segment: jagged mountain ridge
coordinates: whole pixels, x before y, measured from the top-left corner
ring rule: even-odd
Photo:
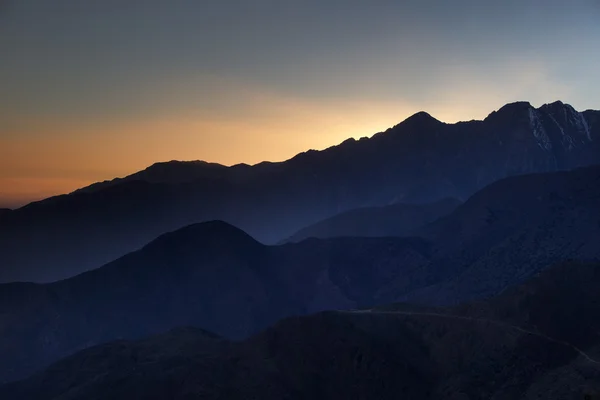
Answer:
[[[463,200],[486,185],[504,177],[525,173],[568,169],[600,162],[600,113],[595,111],[576,112],[569,106],[557,103],[535,109],[527,103],[516,103],[505,106],[482,121],[445,124],[424,113],[419,113],[392,128],[369,139],[352,140],[322,151],[307,151],[283,163],[264,163],[253,166],[242,165],[229,168],[205,163],[171,163],[155,165],[144,172],[116,182],[97,185],[93,188],[31,204],[8,214],[0,224],[0,282],[19,280],[49,281],[74,275],[82,271],[97,267],[141,246],[161,234],[192,223],[217,219],[234,224],[263,242],[272,243],[288,237],[302,227],[351,209],[386,205],[398,202],[428,202],[451,196]]]
[[[499,110],[492,112],[484,121],[476,121],[460,122],[456,125],[461,125],[502,121],[507,116],[524,111],[528,111],[529,125],[538,144],[542,149],[551,150],[565,145],[569,151],[577,145],[586,144],[586,140],[592,141],[592,129],[600,117],[600,111],[590,110],[578,112],[570,105],[557,100],[553,103],[543,105],[537,109],[527,102],[519,102],[508,104]],[[265,171],[284,162],[264,162],[252,166],[245,164],[239,164],[228,167],[220,164],[201,161],[194,161],[184,162],[174,161],[157,163],[144,170],[122,178],[97,183],[78,190],[87,192],[100,190],[109,186],[129,181],[144,181],[152,183],[180,183],[191,182],[209,177],[219,179],[235,179],[251,173],[253,169],[258,173]],[[413,115],[394,127],[373,136],[380,137],[398,128],[402,124],[404,129],[434,129],[440,125],[453,125],[444,123],[436,119],[426,112],[422,111]],[[343,145],[357,141],[351,138],[341,144],[322,151],[333,151]],[[294,159],[310,153],[320,152],[311,150],[298,154]],[[570,137],[568,133],[569,127],[575,127],[575,134]],[[562,134],[557,138],[556,129]]]

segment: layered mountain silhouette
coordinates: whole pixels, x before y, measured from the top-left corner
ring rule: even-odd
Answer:
[[[26,380],[0,387],[0,398],[5,399],[72,399],[217,399],[399,399],[583,399],[600,385],[600,273],[600,264],[563,263],[520,286],[491,299],[449,308],[428,308],[399,304],[366,310],[334,311],[287,319],[243,342],[228,342],[201,330],[182,329],[138,342],[120,341],[88,349],[58,363]]]
[[[455,199],[444,199],[433,203],[421,204],[407,204],[401,203],[388,206],[361,208],[345,212],[312,225],[301,230],[289,238],[286,242],[298,242],[311,237],[320,238],[343,237],[373,237],[408,236],[414,231],[452,212],[461,202]]]
[[[198,326],[228,338],[241,339],[266,327],[285,316],[302,315],[323,310],[359,308],[402,301],[425,305],[450,305],[462,301],[495,295],[566,259],[593,260],[600,258],[600,206],[600,165],[571,171],[524,175],[508,178],[488,186],[461,205],[452,213],[418,230],[422,238],[376,237],[353,237],[325,239],[308,239],[296,244],[264,246],[236,227],[217,221],[197,224],[163,235],[140,250],[127,255],[99,269],[62,281],[50,284],[17,283],[0,285],[0,380],[5,381],[21,378],[62,357],[95,344],[117,339],[133,339],[183,326]]]
[[[193,225],[162,236],[139,251],[129,254],[99,269],[62,281],[50,284],[13,283],[0,286],[0,382],[20,378],[59,358],[92,345],[112,340],[137,338],[182,326],[199,326],[229,338],[243,338],[287,316],[305,314],[329,309],[348,308],[384,303],[395,300],[393,279],[406,271],[424,266],[429,258],[430,245],[423,240],[394,238],[383,239],[363,238],[305,242],[301,244],[269,247],[261,244],[240,230],[223,222],[215,221]]]
[[[499,179],[526,173],[565,170],[600,162],[600,111],[578,112],[568,105],[557,102],[536,109],[528,103],[508,104],[481,121],[445,124],[424,113],[419,113],[397,125],[368,139],[350,140],[323,151],[307,151],[283,163],[262,163],[254,166],[240,165],[228,167],[200,162],[187,163],[175,162],[156,164],[146,170],[122,179],[97,184],[70,194],[34,203],[9,213],[0,219],[0,282],[19,281],[47,282],[67,277],[97,267],[139,248],[157,236],[190,224],[210,220],[222,220],[239,227],[263,243],[277,243],[304,227],[343,212],[362,207],[380,207],[400,202],[413,203],[433,202],[448,197],[464,200],[483,187]]]

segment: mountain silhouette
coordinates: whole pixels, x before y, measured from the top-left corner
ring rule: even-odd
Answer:
[[[448,308],[427,308],[398,304],[366,310],[332,311],[304,317],[289,318],[242,342],[227,342],[201,330],[183,329],[135,342],[121,341],[90,348],[61,361],[26,380],[0,387],[0,398],[5,399],[148,399],[170,398],[235,399],[397,399],[401,397],[420,399],[581,399],[600,384],[600,290],[600,265],[568,262],[554,267],[522,285],[491,299]]]
[[[126,178],[94,185],[71,194],[43,200],[13,211],[0,220],[0,282],[21,281],[47,282],[75,275],[83,271],[95,268],[139,248],[160,234],[202,221],[221,220],[234,224],[264,243],[276,243],[289,237],[301,228],[343,212],[362,207],[378,207],[392,204],[433,202],[448,197],[464,200],[488,184],[503,178],[526,173],[565,170],[600,162],[600,111],[578,112],[568,105],[558,102],[535,109],[528,103],[509,104],[489,115],[485,120],[445,124],[424,113],[419,113],[397,125],[368,139],[349,140],[323,151],[306,151],[285,162],[227,167],[201,162],[184,163],[178,162],[161,163]]]
[[[261,244],[239,229],[219,220],[194,225],[163,235],[144,247],[100,268],[69,279],[50,284],[15,283],[0,285],[0,327],[5,327],[0,332],[0,381],[18,379],[64,356],[92,345],[118,339],[133,339],[183,326],[199,326],[231,339],[245,338],[286,316],[306,314],[323,310],[379,304],[395,300],[392,279],[404,271],[424,266],[428,258],[429,244],[421,239],[388,238],[384,239],[362,238],[335,239],[269,247]]]
[[[407,236],[417,229],[435,220],[452,212],[461,202],[455,199],[444,199],[433,203],[421,204],[407,204],[401,203],[388,206],[360,208],[342,213],[302,229],[290,237],[286,242],[298,242],[311,237],[321,238],[340,237],[368,237]]]
[[[422,238],[376,237],[312,238],[301,242],[276,246],[263,245],[235,226],[219,221],[195,224],[161,236],[142,248],[100,268],[63,281],[50,284],[17,283],[0,285],[0,326],[11,328],[0,331],[0,381],[18,379],[60,358],[91,345],[118,339],[133,339],[165,331],[180,326],[198,326],[230,339],[243,339],[287,316],[308,314],[324,310],[358,308],[403,301],[430,306],[450,305],[496,295],[557,263],[569,259],[600,260],[600,210],[598,206],[600,195],[600,165],[571,171],[516,176],[491,184],[473,196],[450,214],[416,231]]]

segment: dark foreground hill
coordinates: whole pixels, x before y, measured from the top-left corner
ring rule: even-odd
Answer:
[[[535,109],[528,103],[508,104],[481,121],[445,124],[424,113],[419,113],[392,128],[369,139],[349,140],[323,151],[308,151],[282,163],[262,163],[254,166],[238,165],[229,168],[209,163],[161,163],[123,179],[98,184],[75,193],[34,203],[10,213],[0,220],[0,282],[21,281],[47,282],[71,276],[104,264],[141,247],[161,234],[194,223],[210,220],[224,220],[239,227],[264,243],[275,243],[288,237],[303,227],[340,213],[361,207],[383,206],[398,202],[411,203],[431,202],[448,197],[464,200],[481,188],[499,179],[525,173],[563,170],[600,163],[600,111],[578,112],[568,105],[557,102]]]
[[[440,218],[455,210],[461,202],[455,199],[444,199],[433,203],[421,204],[406,204],[402,203],[379,207],[360,208],[342,213],[302,229],[290,237],[286,242],[298,242],[311,237],[320,238],[343,237],[398,237],[407,236],[417,229]]]
[[[565,263],[548,271],[521,286],[492,299],[451,308],[421,308],[400,304],[361,311],[327,312],[311,316],[287,319],[243,342],[227,342],[200,331],[186,329],[139,342],[119,342],[88,349],[64,360],[24,381],[0,387],[0,399],[54,400],[195,399],[329,399],[490,399],[549,400],[584,399],[584,394],[598,388],[600,382],[600,264]]]
[[[0,285],[0,382],[20,378],[59,358],[92,345],[121,338],[126,339],[141,337],[180,326],[200,326],[230,338],[243,338],[287,316],[304,314],[328,309],[349,308],[383,303],[395,300],[395,279],[402,279],[403,272],[424,266],[429,258],[430,245],[422,239],[389,239],[351,238],[322,241],[308,241],[300,244],[270,247],[262,245],[240,230],[223,222],[209,222],[190,226],[162,236],[139,251],[132,253],[101,268],[64,281],[46,285],[19,283]]]

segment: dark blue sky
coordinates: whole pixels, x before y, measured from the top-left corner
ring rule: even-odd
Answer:
[[[365,0],[242,1],[140,0],[0,0],[0,202],[20,202],[73,189],[87,183],[129,173],[157,161],[172,159],[204,159],[228,164],[283,159],[308,148],[322,148],[351,137],[367,136],[393,125],[417,110],[426,110],[445,122],[481,118],[509,101],[528,100],[537,105],[560,99],[580,109],[600,108],[598,92],[600,85],[600,4],[599,0],[452,1],[430,0],[411,1]]]

